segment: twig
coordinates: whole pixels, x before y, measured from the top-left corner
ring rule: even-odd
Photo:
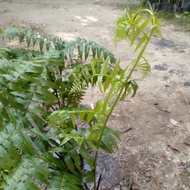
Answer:
[[[125,133],[133,129],[131,128],[133,127],[130,127],[128,128],[121,132],[121,133]]]

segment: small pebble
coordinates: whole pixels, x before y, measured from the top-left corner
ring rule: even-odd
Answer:
[[[145,172],[145,176],[146,178],[150,178],[151,177],[151,173],[149,172]]]
[[[132,186],[132,190],[139,190],[138,186],[134,185]]]

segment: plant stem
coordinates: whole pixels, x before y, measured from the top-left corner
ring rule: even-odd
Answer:
[[[119,93],[112,106],[107,116],[104,124],[99,138],[96,152],[94,162],[94,190],[97,190],[96,187],[97,186],[96,181],[96,171],[97,163],[99,152],[100,145],[103,134],[109,119],[112,113],[120,98],[125,87],[124,84],[121,88]]]
[[[101,140],[105,129],[107,125],[109,119],[114,109],[119,101],[121,96],[122,96],[122,93],[125,87],[127,89],[129,86],[122,85],[122,86],[117,97],[116,98],[107,116],[104,124],[99,138],[96,152],[94,162],[94,190],[97,190],[97,186],[96,177],[97,177],[96,173],[97,163],[99,152]],[[141,58],[144,53],[145,50],[150,40],[151,35],[152,37],[153,31],[154,30],[152,30],[149,37],[147,37],[147,40],[144,46],[140,52],[137,58],[134,63],[132,68],[125,81],[127,82],[125,83],[126,85],[128,81],[131,77],[134,71],[137,66],[137,65]]]

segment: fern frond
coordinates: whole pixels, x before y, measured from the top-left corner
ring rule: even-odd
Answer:
[[[82,184],[81,178],[76,175],[71,174],[64,172],[53,172],[51,173],[50,182],[50,186],[47,187],[47,190],[80,190],[82,189],[81,182]]]
[[[131,93],[133,97],[136,93],[138,86],[134,80],[132,80],[132,74],[138,65],[145,74],[149,68],[146,61],[141,62],[144,51],[151,37],[157,30],[158,23],[151,11],[142,9],[133,14],[130,11],[119,19],[117,25],[116,41],[122,39],[129,38],[131,45],[135,45],[134,51],[141,50],[134,62],[123,70],[111,52],[94,42],[78,38],[75,40],[68,42],[56,37],[44,35],[32,30],[20,27],[11,27],[3,30],[3,38],[7,38],[10,40],[18,39],[19,43],[26,42],[28,47],[33,46],[38,47],[40,51],[8,48],[0,48],[0,73],[1,77],[0,84],[0,160],[0,186],[6,190],[34,189],[39,190],[43,184],[48,190],[78,190],[83,189],[83,184],[94,180],[94,189],[96,189],[96,170],[99,147],[112,154],[117,147],[117,142],[120,134],[116,131],[107,127],[108,120],[118,101],[123,99]],[[80,102],[88,86],[98,84],[100,90],[104,93],[108,90],[106,98],[98,100],[94,109],[80,108]],[[90,169],[85,171],[84,163],[88,164]],[[142,13],[148,13],[145,17]]]
[[[110,61],[113,65],[116,61],[116,59],[114,55],[109,51],[96,43],[91,41],[87,41],[86,39],[82,39],[78,38],[76,40],[68,42],[61,39],[57,37],[44,35],[42,34],[37,33],[36,31],[21,27],[8,27],[3,30],[2,35],[3,39],[7,38],[12,41],[13,40],[17,37],[18,38],[20,43],[22,43],[25,39],[28,46],[32,43],[33,46],[38,45],[41,52],[43,51],[46,46],[46,50],[54,49],[59,50],[61,50],[61,54],[63,59],[71,60],[69,61],[73,62],[74,57],[76,57],[82,60],[84,56],[85,61],[90,55],[90,51],[93,58],[94,57],[100,58],[101,57],[105,59],[110,58]]]
[[[146,77],[150,72],[151,68],[150,65],[147,60],[143,57],[142,58],[139,62],[137,66],[137,68],[139,68],[141,70],[142,74],[142,78]]]
[[[150,38],[153,34],[157,35],[159,34],[160,36],[159,26],[159,22],[157,18],[155,17],[155,13],[147,9],[143,9],[141,8],[134,13],[131,12],[129,8],[128,8],[121,17],[118,18],[116,24],[117,28],[115,38],[115,43],[120,40],[125,39],[129,39],[131,46],[136,42],[136,45],[134,51],[137,51],[143,44],[147,44],[145,43],[150,40]],[[142,49],[144,48],[143,46]]]
[[[49,172],[43,164],[39,158],[27,156],[22,156],[21,162],[15,167],[13,172],[11,172],[9,176],[6,177],[5,181],[7,182],[3,184],[3,186],[4,190],[8,190],[13,189],[17,190],[24,189],[31,189],[40,190],[39,182],[48,184]],[[39,180],[38,181],[38,184],[36,183],[35,179]]]

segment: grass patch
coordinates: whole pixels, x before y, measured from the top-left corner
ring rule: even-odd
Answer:
[[[157,13],[158,18],[167,22],[176,26],[185,31],[190,31],[190,13],[176,14],[169,12],[160,11],[158,12]]]
[[[176,26],[180,29],[184,31],[186,31],[190,32],[190,11],[189,13],[185,13],[178,15],[177,15],[172,12],[157,11],[157,15],[159,19],[167,22],[168,24],[172,24]],[[129,7],[132,12],[134,12],[138,9],[143,6],[146,6],[146,1],[144,0],[139,0],[139,2],[135,3],[117,3],[119,2],[111,3],[104,3],[100,1],[101,2],[96,2],[93,4],[98,4],[104,6],[111,6],[116,8],[119,9],[123,10]]]
[[[187,14],[184,14],[182,15],[178,18],[173,19],[172,23],[173,21],[173,25],[174,24],[181,27],[184,31],[189,31],[190,33],[190,14],[186,15]]]
[[[111,6],[117,9],[125,10],[128,6],[132,12],[134,12],[141,7],[142,7],[142,2],[144,1],[140,0],[138,1],[140,2],[132,3],[120,3],[116,2],[112,3],[105,3],[101,1],[98,1],[93,4],[95,4],[105,6]]]
[[[116,7],[120,9],[125,10],[128,6],[132,12],[134,12],[141,7],[142,7],[142,4],[141,3],[131,4],[125,4],[121,3],[123,4],[119,3],[115,3]]]

